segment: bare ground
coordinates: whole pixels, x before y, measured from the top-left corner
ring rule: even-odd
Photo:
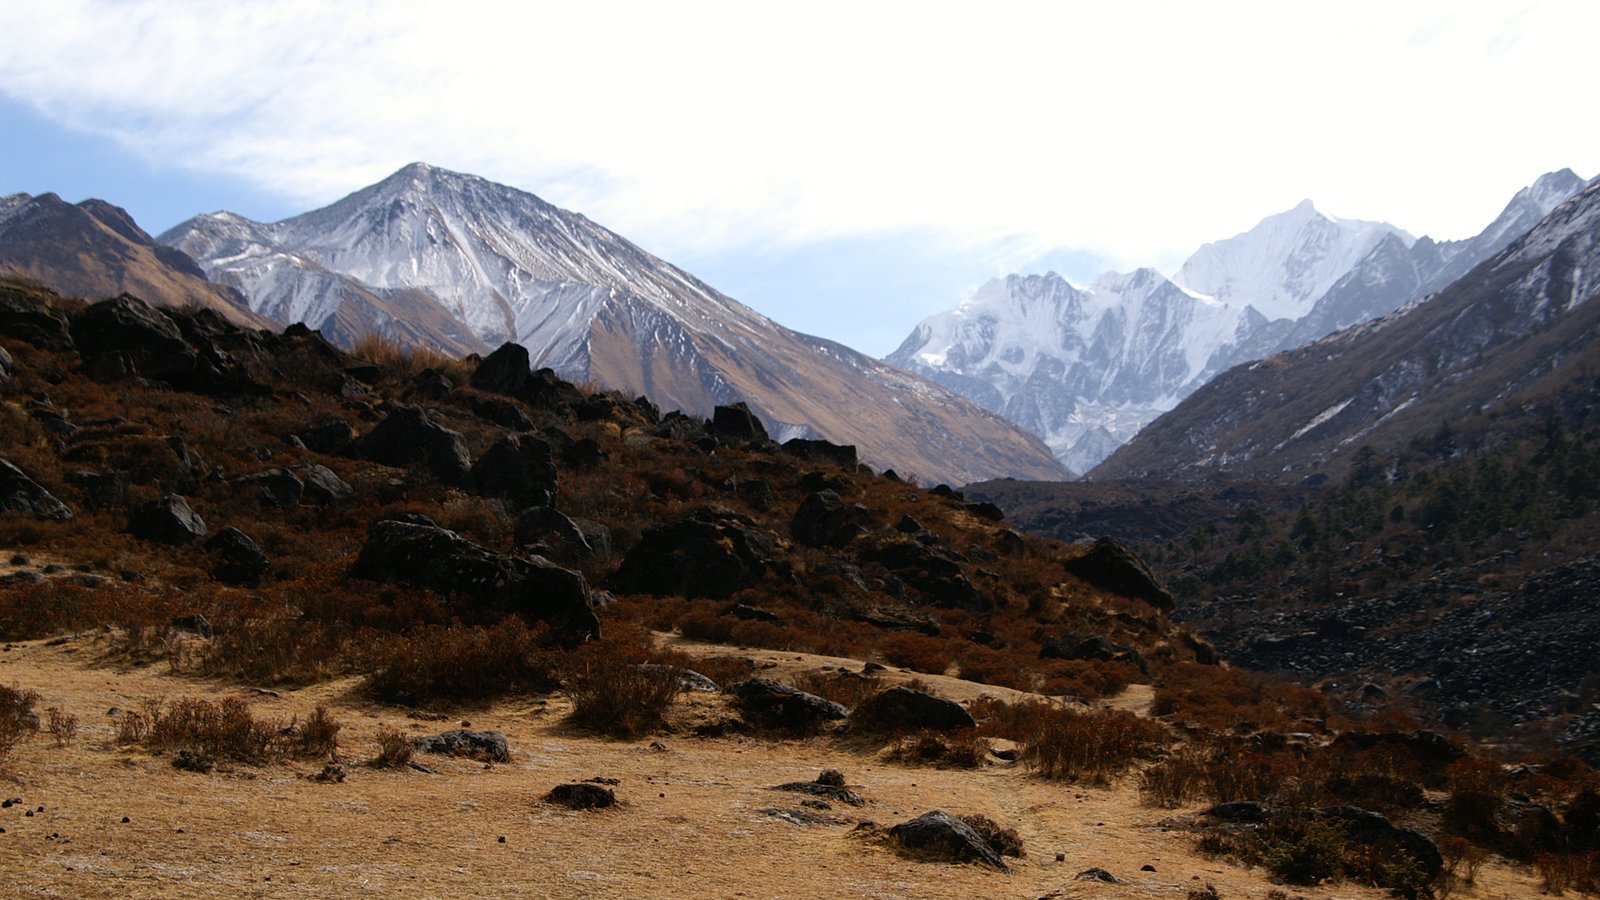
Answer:
[[[452,714],[450,721],[416,721],[404,711],[367,702],[353,678],[265,696],[233,685],[172,675],[164,663],[135,667],[108,657],[104,638],[87,634],[60,642],[24,642],[0,651],[0,682],[40,692],[39,710],[60,706],[81,720],[76,741],[59,748],[42,731],[0,764],[0,795],[21,800],[0,812],[0,882],[10,896],[82,897],[211,896],[496,896],[578,897],[1179,898],[1210,881],[1224,898],[1265,898],[1274,887],[1262,873],[1196,855],[1192,836],[1160,825],[1174,813],[1141,805],[1131,782],[1091,788],[1044,781],[1002,761],[966,771],[903,767],[833,739],[696,738],[683,733],[632,742],[598,740],[566,729],[563,698],[515,700]],[[208,775],[176,770],[167,757],[116,744],[112,709],[136,709],[149,698],[247,696],[256,716],[286,720],[326,703],[343,726],[340,754],[348,774],[341,784],[314,781],[320,760],[225,768]],[[980,867],[909,860],[854,826],[863,818],[888,826],[937,807],[958,814],[981,813],[1020,831],[1027,852],[1008,875]],[[499,765],[418,754],[438,774],[369,768],[380,725],[425,735],[463,722],[507,734],[513,760]],[[813,778],[824,768],[839,768],[868,804],[831,810],[843,824],[797,826],[766,811],[797,808],[798,795],[769,790],[776,783]],[[579,813],[540,802],[551,786],[598,776],[618,779],[619,808]],[[1490,865],[1473,888],[1455,896],[1514,897],[1538,894],[1530,873]],[[726,649],[793,669],[861,663],[786,653]],[[956,699],[1009,692],[956,679],[920,676]],[[1375,898],[1384,893],[1355,885],[1286,890],[1308,898]],[[680,702],[680,722],[716,716],[722,700],[694,693]],[[1101,866],[1123,880],[1118,885],[1074,880],[1076,872]],[[1132,709],[1148,703],[1148,689],[1118,700]]]

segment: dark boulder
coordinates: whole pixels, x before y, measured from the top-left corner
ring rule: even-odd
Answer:
[[[556,785],[544,798],[546,802],[578,810],[584,810],[604,808],[615,805],[617,800],[613,790],[595,783],[580,782]]]
[[[791,534],[796,541],[811,547],[843,547],[863,532],[858,520],[866,518],[866,510],[859,506],[847,506],[836,492],[825,490],[810,494],[803,500],[791,522]]]
[[[942,608],[963,609],[976,612],[987,611],[992,604],[971,583],[963,573],[958,558],[948,551],[912,540],[901,539],[876,542],[865,547],[857,555],[862,564],[875,563],[881,565],[897,578],[921,593],[925,602]]]
[[[826,723],[845,719],[849,714],[847,709],[840,704],[763,677],[757,677],[725,686],[724,691],[733,696],[746,719],[765,726],[779,728],[801,734],[816,731]]]
[[[434,368],[426,368],[410,379],[405,388],[408,395],[422,399],[433,401],[441,400],[453,390],[454,384],[449,378]]]
[[[844,785],[842,775],[835,770],[827,770],[814,781],[791,782],[774,786],[773,790],[803,793],[822,798],[828,801],[858,807],[863,806],[866,802],[864,798]],[[836,783],[829,775],[840,775]]]
[[[350,498],[354,492],[351,486],[330,469],[317,463],[299,467],[295,470],[303,481],[305,498],[312,502],[322,504],[341,502]]]
[[[539,438],[524,434],[502,436],[472,467],[471,474],[477,493],[484,496],[506,498],[517,506],[547,506],[553,501],[557,485],[557,474],[551,446]]]
[[[850,715],[851,727],[870,732],[902,732],[924,730],[954,730],[976,728],[976,722],[967,710],[954,701],[902,686],[894,686],[863,701]]]
[[[204,547],[212,563],[212,574],[219,580],[229,584],[250,585],[256,584],[269,568],[270,562],[259,546],[243,532],[232,526],[219,531],[205,542]]]
[[[168,494],[158,499],[147,503],[134,510],[129,519],[129,531],[137,538],[166,544],[184,544],[206,536],[208,532],[205,522],[189,505],[185,498],[176,494]]]
[[[8,285],[0,287],[0,334],[26,342],[42,349],[61,351],[73,349],[67,319],[44,298]]]
[[[725,598],[758,582],[773,566],[778,554],[776,537],[758,528],[750,518],[724,509],[702,508],[679,520],[650,527],[627,554],[616,576],[615,589],[625,592],[665,596]]]
[[[735,491],[736,495],[754,510],[765,511],[770,508],[775,501],[776,495],[769,483],[762,479],[743,479],[736,484]]]
[[[471,386],[482,391],[513,397],[524,397],[530,392],[532,384],[531,362],[527,349],[519,344],[508,342],[503,344],[480,362],[470,377]]]
[[[0,459],[0,510],[21,513],[40,519],[56,521],[66,521],[74,518],[70,508],[29,477],[13,464],[4,459]]]
[[[5,381],[13,376],[15,369],[14,361],[9,353],[4,347],[0,347],[0,381]]]
[[[769,438],[766,430],[760,420],[753,414],[745,403],[740,402],[725,406],[715,407],[709,430],[711,435],[720,439],[745,442],[756,441],[766,442]]]
[[[384,420],[352,443],[350,451],[353,456],[386,465],[401,467],[423,465],[446,485],[470,490],[474,484],[469,456],[460,434],[435,423],[419,407],[395,406]]]
[[[67,473],[65,477],[66,482],[78,491],[86,508],[100,510],[125,505],[130,485],[129,473],[122,470],[109,470],[104,472],[76,471]]]
[[[412,740],[414,748],[423,752],[446,755],[463,756],[486,761],[499,762],[509,761],[510,757],[506,736],[501,731],[454,729],[429,737],[420,737]]]
[[[526,432],[534,430],[534,423],[517,403],[501,397],[473,394],[458,398],[455,402],[462,405],[478,418],[491,424],[516,432]]]
[[[171,316],[126,293],[90,306],[72,316],[69,325],[73,341],[84,361],[86,371],[100,371],[113,379],[130,365],[141,376],[182,389],[214,394],[235,393],[253,386],[227,353],[208,342],[197,353]]]
[[[968,501],[960,504],[961,508],[973,516],[990,521],[1003,521],[1005,517],[1004,511],[997,505],[991,502],[973,501]]]
[[[1352,842],[1370,847],[1385,855],[1399,854],[1408,857],[1421,867],[1426,878],[1431,881],[1439,875],[1444,865],[1443,857],[1432,839],[1415,829],[1396,826],[1381,814],[1351,806],[1338,806],[1321,810],[1322,817],[1337,821],[1342,825],[1346,838]]]
[[[1148,673],[1147,663],[1138,651],[1130,647],[1114,643],[1103,636],[1069,633],[1047,638],[1043,642],[1040,653],[1041,659],[1053,659],[1119,662],[1134,666],[1142,672]]]
[[[890,835],[903,849],[919,856],[942,860],[984,863],[1002,871],[1009,871],[992,845],[965,822],[941,810],[934,810],[892,827],[889,831]]]
[[[759,621],[785,627],[786,621],[782,616],[760,607],[742,603],[738,603],[729,609],[725,614],[747,621]]]
[[[831,461],[848,470],[855,470],[858,464],[857,451],[855,445],[837,445],[825,440],[818,440],[795,438],[783,443],[780,448],[786,453],[803,459]]]
[[[234,479],[231,484],[237,494],[253,497],[262,504],[284,509],[290,509],[298,506],[305,491],[305,483],[299,478],[282,468],[275,468]]]
[[[311,427],[298,435],[307,450],[325,455],[344,455],[355,439],[355,433],[349,422],[342,420],[336,420]]]
[[[1063,563],[1067,572],[1102,590],[1126,597],[1143,600],[1159,609],[1168,610],[1173,609],[1173,598],[1143,561],[1127,547],[1107,536],[1097,539],[1088,553]]]
[[[541,557],[522,557],[499,554],[438,527],[390,520],[375,524],[350,573],[354,577],[429,589],[448,596],[472,599],[498,614],[517,614],[524,618],[549,623],[554,637],[569,644],[600,635],[600,625],[591,605],[591,593],[583,575],[557,566]]]
[[[579,524],[554,508],[546,505],[528,507],[519,513],[515,528],[515,540],[519,546],[541,545],[546,546],[563,555],[573,557],[591,557],[596,552]]]

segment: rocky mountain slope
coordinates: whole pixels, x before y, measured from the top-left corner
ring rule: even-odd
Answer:
[[[1490,226],[1473,239],[1452,242],[1416,239],[1387,224],[1335,219],[1318,212],[1309,201],[1265,220],[1246,233],[1201,247],[1170,281],[1148,268],[1126,275],[1107,274],[1088,287],[1073,286],[1058,276],[1010,276],[990,282],[957,309],[925,319],[888,360],[937,381],[1039,434],[1066,465],[1083,473],[1092,468],[1151,421],[1230,366],[1265,357],[1388,312],[1407,301],[1444,286],[1518,236],[1583,184],[1572,172],[1550,173],[1518,194]]]
[[[367,332],[450,351],[484,350],[509,340],[529,347],[535,366],[551,368],[561,376],[651,398],[660,407],[705,415],[722,403],[745,402],[782,438],[810,436],[857,445],[866,461],[926,479],[956,483],[996,474],[1058,479],[1068,475],[1037,439],[966,400],[841,345],[786,329],[600,226],[531,195],[481,179],[416,163],[324,209],[268,225],[227,213],[199,216],[161,235],[161,241],[193,256],[214,280],[243,292],[254,310],[281,322],[305,322],[344,344]]]
[[[1525,402],[1547,396],[1587,396],[1592,392],[1600,305],[1588,302],[1595,294],[1600,237],[1600,183],[1593,182],[1488,261],[1435,295],[1307,346],[1227,371],[1146,429],[1094,471],[1095,479],[1202,474],[1223,471],[1271,480],[1300,479],[1321,466],[1340,470],[1361,444],[1383,451],[1445,423],[1459,425],[1476,417],[1514,417]]]
[[[210,282],[190,257],[156,242],[122,209],[95,198],[73,205],[49,193],[35,197],[23,193],[0,198],[0,275],[26,279],[71,296],[106,297],[126,292],[157,299],[167,305],[191,305],[215,310],[230,321],[250,327],[270,327],[272,320],[252,312],[242,294]]]

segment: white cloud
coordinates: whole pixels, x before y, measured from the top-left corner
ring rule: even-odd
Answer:
[[[1459,238],[1485,224],[1515,189],[1549,168],[1600,169],[1600,120],[1583,112],[1589,36],[1600,30],[1600,3],[1397,3],[987,3],[804,3],[470,4],[404,3],[142,4],[58,1],[0,6],[0,90],[75,128],[109,135],[145,157],[243,177],[306,206],[328,202],[417,158],[513,184],[580,211],[663,253],[907,229],[934,230],[968,246],[1004,239],[1007,258],[1077,247],[1128,264],[1170,265],[1201,242],[1228,235],[1309,195],[1334,215],[1387,219],[1416,232]]]

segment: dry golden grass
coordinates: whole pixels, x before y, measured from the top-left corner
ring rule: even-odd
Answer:
[[[56,646],[25,641],[0,654],[0,682],[36,688],[43,704],[80,716],[76,740],[62,748],[47,740],[27,740],[10,757],[0,793],[23,802],[0,812],[0,877],[13,897],[293,896],[790,897],[1175,897],[1210,881],[1225,898],[1264,898],[1273,887],[1262,873],[1197,856],[1189,834],[1160,826],[1166,812],[1142,806],[1130,778],[1102,787],[1062,785],[994,760],[975,770],[909,767],[825,738],[791,741],[661,735],[665,750],[650,748],[650,738],[618,741],[588,737],[565,722],[571,705],[560,695],[509,700],[438,721],[416,721],[394,708],[370,704],[353,676],[271,696],[219,681],[174,675],[164,665],[129,666],[107,655],[108,640],[83,635]],[[136,710],[154,697],[242,698],[259,721],[308,721],[320,706],[336,721],[345,781],[316,781],[324,761],[292,758],[261,765],[222,762],[211,775],[179,770],[142,746],[119,745],[109,709]],[[832,813],[891,825],[933,808],[986,817],[1017,832],[1028,853],[1008,876],[973,866],[910,861],[842,826],[796,826],[762,811],[797,805],[770,785],[813,778],[826,768],[838,768],[869,804]],[[461,717],[508,735],[513,760],[499,765],[417,753],[437,774],[369,766],[385,730],[428,735],[460,724]],[[539,803],[554,785],[598,776],[617,778],[620,808],[580,814]],[[1538,889],[1535,875],[1487,865],[1466,897],[1529,896]],[[680,725],[722,714],[719,696],[687,693],[672,714]],[[1382,892],[1351,885],[1294,891],[1310,898],[1378,898]],[[924,676],[948,696],[969,699],[986,691],[982,685]],[[1096,865],[1124,879],[1120,886],[1073,881],[1073,875]],[[785,669],[861,663],[787,654]]]

